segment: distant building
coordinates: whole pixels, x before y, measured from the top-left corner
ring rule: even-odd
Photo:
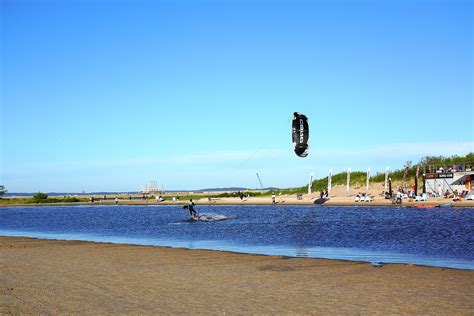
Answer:
[[[157,181],[153,180],[151,180],[143,186],[139,191],[140,194],[160,194],[162,193],[160,189],[157,186]]]

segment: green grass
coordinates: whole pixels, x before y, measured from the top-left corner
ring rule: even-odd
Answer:
[[[49,198],[49,197],[45,199],[23,198],[1,198],[0,201],[0,205],[26,204],[42,204],[63,203],[70,203],[87,202],[89,198],[79,198],[75,197],[63,198]]]

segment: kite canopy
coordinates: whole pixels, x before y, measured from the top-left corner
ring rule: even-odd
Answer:
[[[295,153],[300,157],[306,157],[309,152],[309,129],[308,120],[306,116],[300,113],[296,112],[293,114],[292,127],[292,137],[294,148]]]

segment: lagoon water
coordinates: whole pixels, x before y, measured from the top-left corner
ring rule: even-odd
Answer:
[[[474,270],[474,208],[454,208],[420,209],[397,207],[276,206],[197,206],[197,213],[226,219],[218,221],[190,222],[188,211],[179,206],[114,206],[56,206],[0,207],[0,236],[21,236],[54,239],[106,242],[219,250],[261,254],[366,261],[378,265],[384,263],[403,263]]]

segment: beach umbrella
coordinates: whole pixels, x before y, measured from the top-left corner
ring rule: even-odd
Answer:
[[[385,180],[384,184],[385,192],[387,192],[388,182],[389,167],[387,165],[385,172]]]
[[[313,179],[314,173],[312,172],[311,171],[310,175],[308,187],[308,194],[309,194],[313,193],[311,191]]]
[[[308,118],[304,115],[295,111],[293,115],[292,126],[292,139],[295,153],[300,157],[306,157],[309,152],[309,129]]]

